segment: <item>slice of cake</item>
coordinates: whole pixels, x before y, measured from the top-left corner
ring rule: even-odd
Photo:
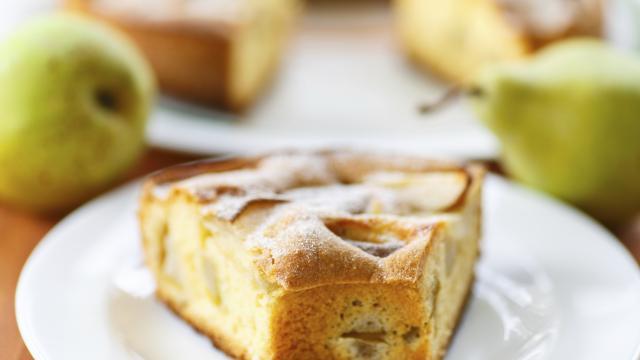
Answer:
[[[550,42],[572,36],[598,36],[602,33],[603,11],[602,0],[401,0],[395,0],[395,8],[400,36],[410,57],[426,68],[433,70],[451,81],[463,84],[468,83],[483,66],[499,61],[521,58]]]
[[[484,169],[475,165],[462,166],[415,157],[371,155],[352,152],[319,152],[315,153],[282,153],[264,157],[195,163],[160,172],[145,182],[141,199],[140,218],[146,262],[157,280],[157,295],[181,317],[212,339],[217,346],[237,359],[442,359],[453,334],[473,282],[474,266],[479,251],[481,191]]]
[[[155,70],[160,86],[166,92],[190,100],[234,110],[241,110],[253,103],[272,76],[276,69],[298,8],[298,0],[75,0],[65,0],[65,7],[106,21],[128,33],[144,52]]]

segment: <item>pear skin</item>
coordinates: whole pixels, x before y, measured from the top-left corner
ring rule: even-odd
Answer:
[[[489,127],[501,141],[504,167],[511,176],[532,187],[540,189],[576,205],[609,224],[620,223],[640,210],[640,59],[630,54],[623,53],[598,40],[578,39],[557,43],[546,48],[528,60],[489,67],[475,80],[472,102],[474,108],[481,121]]]
[[[102,190],[122,175],[140,156],[144,148],[144,132],[155,89],[155,83],[150,67],[129,40],[119,33],[99,23],[73,15],[58,14],[36,19],[20,28],[0,45],[0,201],[38,212],[60,212],[77,205]]]

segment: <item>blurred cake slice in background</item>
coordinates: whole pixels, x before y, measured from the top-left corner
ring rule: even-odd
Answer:
[[[419,64],[453,82],[465,84],[484,66],[490,63],[520,58],[551,42],[573,36],[601,36],[603,20],[603,0],[396,0],[395,7],[400,36],[408,55]]]
[[[299,10],[297,0],[77,0],[65,0],[65,7],[107,21],[129,34],[147,56],[155,71],[163,91],[180,98],[230,110],[239,111],[252,104],[264,89],[276,70],[295,16]]]

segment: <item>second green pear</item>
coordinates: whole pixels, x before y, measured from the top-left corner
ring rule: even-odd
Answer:
[[[577,205],[598,218],[610,224],[620,223],[640,210],[640,60],[635,56],[618,51],[597,40],[580,39],[561,42],[544,49],[535,56],[522,62],[498,65],[487,69],[477,79],[472,90],[473,105],[482,121],[495,133],[502,143],[504,165],[507,172],[518,180]]]

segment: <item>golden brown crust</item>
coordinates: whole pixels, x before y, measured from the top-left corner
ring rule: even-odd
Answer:
[[[412,329],[420,328],[427,320],[422,309],[422,300],[417,289],[405,286],[373,285],[333,285],[329,286],[288,293],[282,297],[279,307],[274,310],[274,326],[283,330],[274,343],[275,353],[280,354],[282,359],[336,359],[335,354],[327,344],[366,338],[371,345],[392,346],[406,341],[402,338]],[[387,353],[387,358],[398,359],[425,359],[430,351],[425,343],[416,342],[413,346],[396,346],[394,353]],[[368,326],[367,331],[351,331],[362,315],[378,320]],[[304,321],[290,322],[295,317],[302,317]],[[395,329],[384,333],[382,329]]]
[[[255,166],[255,161],[260,158],[253,159],[243,158],[235,156],[222,156],[213,158],[193,161],[176,165],[159,170],[149,175],[145,184],[152,186],[161,185],[182,180],[207,172],[218,172],[235,170],[244,167]]]
[[[202,204],[211,204],[204,207],[218,220],[225,219],[246,233],[246,243],[253,255],[255,263],[265,279],[287,290],[298,290],[330,284],[372,283],[412,285],[422,276],[422,261],[428,254],[432,238],[440,231],[443,224],[428,218],[402,218],[391,214],[350,214],[340,210],[342,200],[354,193],[348,188],[338,194],[338,203],[332,204],[329,193],[320,193],[323,202],[336,207],[338,211],[318,209],[306,202],[305,195],[299,197],[296,188],[317,186],[341,186],[341,181],[355,181],[375,172],[386,171],[403,171],[413,173],[459,171],[458,164],[427,161],[420,157],[398,156],[377,157],[358,152],[333,152],[280,155],[250,158],[237,158],[220,161],[199,162],[153,174],[144,185],[143,198],[153,199],[160,185],[169,196],[187,196]],[[333,225],[337,221],[350,230],[355,226],[376,227],[374,232],[384,235],[400,246],[387,256],[377,256],[340,237]],[[252,212],[246,205],[256,198],[262,200],[270,196],[274,197],[265,203],[273,202],[273,211],[257,226],[253,223],[245,226],[242,220]],[[459,209],[465,198],[478,196],[468,193],[468,188],[478,192],[484,171],[480,166],[471,165],[464,168],[469,183],[455,202]],[[358,202],[361,198],[371,203],[369,192],[356,193]],[[229,183],[236,187],[239,192],[229,196]],[[188,180],[167,183],[168,179],[188,178]],[[371,192],[381,190],[372,186]],[[364,239],[364,243],[377,240]],[[256,191],[258,195],[252,196],[251,191]],[[200,171],[200,176],[192,176]]]
[[[337,241],[329,232],[310,239],[309,234],[301,233],[310,227],[304,225],[299,233],[287,234],[293,236],[284,239],[268,238],[272,252],[287,249],[285,254],[275,257],[268,253],[263,256],[256,257],[256,263],[266,278],[289,290],[297,290],[331,284],[377,283],[410,285],[418,281],[422,271],[421,263],[428,253],[435,227],[425,225],[416,240],[412,241],[387,257],[381,258],[373,256],[342,241]],[[299,226],[284,219],[274,231],[280,235],[285,227]],[[291,216],[297,221],[301,217]],[[317,229],[323,229],[320,223]]]

